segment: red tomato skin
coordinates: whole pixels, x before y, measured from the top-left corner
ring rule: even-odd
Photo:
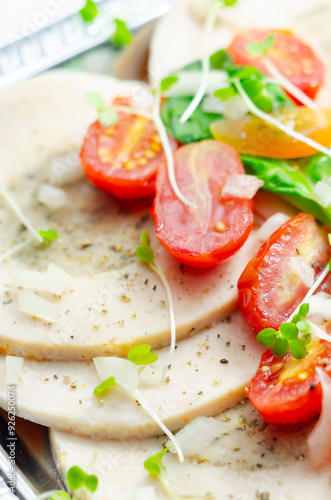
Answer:
[[[292,293],[288,292],[287,300],[282,301],[283,290],[288,290],[289,284],[293,277],[290,266],[290,257],[296,257],[300,251],[311,252],[308,254],[317,258],[314,262],[321,264],[327,264],[331,254],[327,236],[327,228],[316,221],[314,217],[307,214],[301,213],[291,219],[275,232],[262,246],[256,257],[249,262],[238,281],[239,306],[248,323],[258,332],[267,327],[278,329],[280,325],[285,322],[293,311],[302,301],[309,289],[300,280]],[[316,280],[321,271],[318,266],[314,266]],[[285,278],[283,283],[281,278]]]
[[[246,392],[251,402],[266,422],[276,424],[293,424],[306,421],[319,414],[321,410],[322,392],[319,380],[315,373],[315,367],[318,363],[331,377],[331,345],[325,341],[319,340],[308,347],[308,356],[302,360],[294,360],[289,352],[284,358],[276,358],[268,349],[262,356],[259,367]],[[298,376],[304,373],[308,376],[303,381]]]
[[[211,140],[190,144],[180,148],[174,153],[176,177],[178,185],[182,192],[189,200],[198,205],[198,210],[186,207],[175,195],[169,182],[165,163],[161,164],[158,172],[156,184],[156,195],[151,211],[156,227],[156,235],[163,246],[179,261],[192,267],[203,268],[209,268],[214,267],[237,251],[245,242],[252,228],[253,222],[253,205],[251,200],[235,199],[220,203],[221,188],[231,174],[244,174],[243,166],[237,152],[230,146]],[[188,165],[195,153],[200,156],[200,164],[208,165],[209,180],[202,189],[207,189],[210,196],[211,210],[212,214],[210,218],[206,218],[200,225],[194,222],[204,210],[199,204],[198,195],[192,188],[194,184]],[[213,230],[214,224],[222,220],[231,228],[223,234],[214,234]],[[216,163],[212,161],[211,157],[218,157]],[[230,168],[225,166],[228,160]],[[207,171],[202,169],[202,175]]]
[[[275,42],[267,54],[280,72],[312,99],[314,99],[324,79],[325,69],[323,64],[311,48],[293,36],[292,32],[277,30],[251,30],[236,36],[228,48],[229,53],[236,65],[253,65],[260,71],[265,74],[270,74],[266,68],[261,56],[250,54],[245,50],[247,44],[261,42],[271,35],[275,35]],[[293,99],[299,104],[297,100]]]
[[[113,127],[105,127],[98,121],[90,126],[83,143],[80,154],[83,167],[88,178],[97,188],[119,199],[134,199],[155,196],[155,182],[157,167],[164,158],[162,147],[158,138],[158,134],[153,122],[144,118],[124,113],[119,113],[119,120]],[[131,101],[126,98],[116,98],[113,104],[129,106]],[[174,150],[177,146],[175,139],[170,138],[171,145]],[[138,165],[141,161],[147,164]],[[146,154],[152,157],[147,157]]]

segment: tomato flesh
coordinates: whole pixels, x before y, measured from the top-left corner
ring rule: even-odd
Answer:
[[[284,132],[255,116],[250,114],[239,120],[220,119],[211,124],[210,129],[214,138],[222,142],[225,142],[236,148],[239,153],[256,156],[260,156],[283,159],[290,159],[308,156],[316,153],[316,150],[304,143],[295,139]],[[331,133],[331,110],[327,109],[313,109],[302,107],[284,107],[286,108],[269,113],[273,116],[296,131],[324,146],[329,148]]]
[[[251,230],[253,222],[252,200],[230,198],[222,201],[221,194],[222,188],[232,174],[244,174],[244,170],[238,154],[232,147],[210,140],[197,143],[193,143],[182,147],[174,153],[176,180],[183,195],[198,208],[196,209],[185,206],[175,195],[169,181],[165,164],[160,167],[157,177],[156,188],[156,195],[151,212],[155,220],[156,226],[156,235],[164,247],[179,261],[194,267],[206,268],[215,266],[236,252],[246,240]]]
[[[294,273],[290,261],[291,257],[304,257],[310,265],[314,265],[315,279],[322,272],[319,266],[314,264],[324,264],[328,263],[331,253],[327,235],[328,231],[326,227],[317,222],[313,216],[301,213],[291,219],[275,232],[261,248],[256,257],[249,262],[238,281],[239,305],[242,312],[249,324],[258,332],[267,327],[278,329],[281,324],[285,322],[294,310],[303,300],[309,289]]]
[[[109,127],[104,126],[98,121],[91,125],[84,140],[81,152],[81,161],[87,177],[96,187],[117,198],[124,199],[132,199],[153,196],[155,192],[155,182],[157,167],[164,158],[164,154],[159,135],[153,122],[145,117],[120,112],[118,122]],[[130,100],[125,98],[118,98],[114,100],[115,105],[130,106]],[[177,147],[177,142],[170,138],[173,150]]]
[[[246,391],[250,400],[266,422],[275,423],[289,424],[307,421],[321,411],[322,392],[319,380],[315,373],[315,367],[320,365],[331,377],[331,344],[322,340],[318,340],[311,343],[307,348],[308,353],[306,357],[300,360],[295,360],[289,352],[284,358],[276,358],[269,349],[262,356],[258,370]]]
[[[264,62],[262,56],[251,54],[246,50],[246,46],[251,43],[258,43],[267,39],[270,35],[274,35],[275,39],[273,46],[267,51],[267,56],[281,73],[296,86],[310,97],[314,98],[323,81],[325,70],[323,64],[310,47],[300,41],[289,32],[274,30],[251,30],[237,36],[233,41],[228,48],[229,53],[236,65],[253,65],[260,71],[265,74],[269,74]]]

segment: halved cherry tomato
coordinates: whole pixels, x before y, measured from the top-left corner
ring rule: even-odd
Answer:
[[[151,212],[155,220],[156,226],[156,235],[164,247],[178,260],[191,266],[203,268],[215,266],[236,252],[246,240],[251,230],[253,222],[252,207],[252,201],[243,199],[221,199],[221,190],[231,175],[236,174],[244,174],[244,170],[238,154],[232,147],[211,140],[207,140],[181,147],[174,153],[176,178],[181,191],[186,198],[198,207],[197,209],[187,207],[175,195],[169,181],[164,163],[160,168],[157,176],[156,187],[156,195]]]
[[[304,257],[308,263],[314,266],[315,278],[321,273],[320,264],[324,265],[329,261],[331,253],[327,235],[328,231],[326,227],[320,223],[311,215],[301,213],[291,219],[277,230],[261,248],[256,257],[249,262],[238,281],[239,305],[242,312],[249,324],[258,332],[267,327],[278,329],[281,324],[285,322],[307,293],[309,289],[295,274],[290,261],[291,257]]]
[[[253,115],[246,115],[243,119],[237,120],[220,119],[211,124],[210,129],[214,138],[222,142],[225,142],[236,148],[239,153],[257,156],[261,156],[284,159],[289,159],[308,156],[316,153],[316,150],[302,142],[295,139],[259,118]],[[284,107],[286,108],[269,113],[276,118],[303,135],[312,139],[324,146],[329,147],[331,134],[331,109],[312,109],[304,107]]]
[[[284,76],[309,96],[313,99],[323,81],[325,71],[323,64],[310,47],[303,43],[287,31],[271,30],[252,30],[241,34],[236,37],[228,48],[229,53],[237,65],[253,65],[260,71],[265,74],[269,74],[264,62],[263,57],[249,53],[246,49],[247,44],[263,42],[271,35],[275,35],[275,40],[273,46],[267,51],[267,56]]]
[[[165,158],[159,135],[153,122],[147,118],[120,112],[118,121],[114,126],[106,127],[97,121],[90,126],[81,149],[81,160],[87,177],[99,189],[121,199],[131,199],[151,196],[155,194],[155,178],[158,165]],[[126,98],[118,98],[114,100],[115,105],[130,106],[130,100]],[[170,138],[173,149],[177,147],[176,141]]]
[[[307,348],[308,353],[306,357],[300,360],[295,360],[289,352],[284,358],[276,358],[269,349],[262,356],[257,372],[246,391],[250,400],[267,423],[296,423],[306,421],[320,413],[322,397],[321,385],[318,378],[315,374],[315,366],[321,366],[331,377],[331,344],[322,340],[318,340],[311,343]]]

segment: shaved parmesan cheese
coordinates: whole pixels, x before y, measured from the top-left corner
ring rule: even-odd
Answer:
[[[59,296],[67,289],[72,280],[71,276],[64,270],[52,263],[50,263],[45,274],[38,271],[23,269],[22,268],[14,269],[11,274],[11,284],[18,287],[35,290],[46,291]]]
[[[213,418],[209,418],[200,416],[196,418],[177,433],[176,438],[183,452],[186,457],[193,457],[201,454],[204,448],[210,444],[213,440],[222,434],[225,430],[223,423]],[[171,449],[172,454],[176,452],[174,449]]]
[[[65,271],[56,265],[52,263],[50,263],[47,269],[45,277],[47,288],[48,291],[56,295],[60,295],[68,288],[72,281],[71,276]]]
[[[314,468],[318,469],[330,462],[331,462],[331,379],[323,369],[319,367],[316,367],[316,372],[320,380],[322,388],[322,410],[318,421],[312,432],[310,434],[307,443],[308,447],[309,457]]]
[[[236,95],[229,98],[224,101],[224,109],[223,114],[226,119],[239,120],[243,118],[247,114],[249,110],[247,105],[243,99],[240,95]]]
[[[222,198],[225,199],[233,198],[248,199],[252,199],[260,187],[264,186],[264,182],[260,180],[254,176],[243,174],[233,174],[229,179],[224,186],[222,192]]]
[[[139,376],[137,367],[131,361],[116,357],[99,357],[93,359],[95,366],[100,377],[102,381],[110,377],[114,377],[117,384],[123,388],[128,391],[133,392],[137,389],[139,382]]]
[[[10,356],[6,356],[6,384],[9,385],[13,385],[17,384],[20,380],[21,373],[23,365],[24,359],[25,358],[20,357]]]
[[[318,181],[313,188],[312,193],[312,197],[321,205],[325,208],[326,208],[330,207],[331,203],[331,190],[330,181],[328,182],[325,180],[321,180],[323,181]]]
[[[59,322],[61,317],[59,304],[55,304],[51,303],[39,296],[34,293],[30,290],[19,290],[18,295],[19,310],[30,315],[47,321],[53,323]]]
[[[57,157],[51,162],[50,169],[50,176],[49,181],[51,185],[58,186],[64,186],[78,181],[84,177],[84,172],[81,163],[78,151],[72,151],[68,153]]]
[[[303,257],[297,257],[291,257],[290,260],[291,266],[294,273],[302,282],[304,284],[310,289],[314,284],[314,271],[308,261]]]
[[[61,189],[48,184],[43,184],[39,189],[37,196],[38,201],[46,207],[51,211],[56,211],[62,208],[66,205],[67,201],[67,197],[65,192]]]
[[[154,486],[145,486],[137,488],[134,492],[132,500],[156,500],[156,494]]]
[[[273,233],[289,220],[290,218],[288,215],[280,212],[278,212],[267,219],[264,223],[259,229],[257,233],[258,238],[262,240],[263,241],[267,241]]]

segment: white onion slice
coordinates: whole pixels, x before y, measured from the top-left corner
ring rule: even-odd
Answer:
[[[295,275],[300,279],[303,284],[307,286],[307,288],[311,288],[314,284],[314,270],[309,263],[304,257],[296,256],[298,257],[291,257],[290,260],[291,267]]]
[[[322,410],[318,421],[313,430],[310,434],[307,442],[309,457],[314,468],[318,469],[327,464],[331,461],[331,379],[321,367],[316,367],[316,373],[320,380],[322,388]]]
[[[9,356],[9,355],[5,357],[6,367],[6,381],[7,385],[13,385],[17,384],[20,380],[24,359],[23,357]]]
[[[149,365],[147,365],[139,372],[140,380],[144,383],[151,386],[154,385],[159,382],[160,378],[158,373]]]
[[[178,79],[167,91],[162,94],[166,97],[177,96],[194,96],[199,88],[202,76],[202,71],[183,71],[176,74]],[[207,95],[213,95],[215,91],[221,88],[229,87],[228,77],[226,72],[222,70],[216,70],[214,71],[210,71],[208,75],[208,81],[205,93]]]
[[[224,118],[232,120],[239,120],[243,118],[247,114],[249,110],[247,105],[243,99],[240,95],[236,95],[231,97],[224,101],[224,113],[223,111]]]
[[[320,181],[318,181],[315,185],[312,191],[312,197],[321,205],[325,208],[326,208],[330,207],[331,203],[331,187],[329,183],[324,180]]]
[[[47,321],[53,323],[57,323],[60,319],[60,308],[59,304],[54,304],[49,302],[41,297],[40,297],[30,290],[18,290],[18,296],[19,310],[25,313],[30,315]]]
[[[203,111],[207,113],[210,113],[218,115],[222,115],[224,111],[224,102],[220,99],[213,96],[206,96],[202,101],[201,106]]]
[[[309,305],[309,312],[307,316],[310,319],[315,323],[322,324],[326,321],[331,321],[331,295],[324,292],[320,292],[311,296],[308,301]]]
[[[50,263],[45,274],[38,271],[18,268],[13,270],[11,274],[11,285],[23,288],[42,291],[47,291],[56,295],[60,296],[70,284],[72,280],[71,276],[64,270],[52,263]]]
[[[66,205],[67,201],[67,196],[65,192],[61,189],[51,185],[47,184],[42,184],[38,191],[37,198],[40,203],[46,207],[51,211],[56,211],[62,208]]]
[[[132,500],[157,500],[156,493],[154,486],[145,486],[137,488],[134,492]]]
[[[72,281],[72,277],[65,271],[56,265],[52,263],[50,263],[47,269],[45,277],[47,286],[47,289],[49,292],[59,296],[69,287]]]
[[[78,151],[72,151],[68,153],[61,155],[57,157],[51,162],[50,169],[50,174],[49,181],[51,185],[58,186],[64,186],[78,181],[84,177],[84,173],[82,165],[80,159]]]
[[[130,392],[134,392],[137,388],[139,383],[139,376],[137,366],[131,362],[131,361],[116,357],[98,357],[93,359],[96,368],[100,378],[101,378],[102,382],[110,377],[114,377],[117,384],[122,387],[126,390]]]
[[[222,198],[225,199],[233,198],[248,199],[252,199],[260,187],[264,186],[264,182],[260,180],[256,177],[251,175],[241,174],[233,174],[229,179],[224,186],[222,192]]]
[[[176,436],[178,443],[186,457],[193,457],[201,454],[204,448],[216,438],[222,434],[225,430],[224,424],[218,420],[201,416],[196,418],[177,433]],[[176,454],[176,450],[172,449],[169,451]]]
[[[284,213],[280,212],[278,212],[269,218],[268,218],[259,229],[257,233],[257,236],[263,241],[264,241],[268,240],[273,233],[283,225],[290,219],[290,217]]]

